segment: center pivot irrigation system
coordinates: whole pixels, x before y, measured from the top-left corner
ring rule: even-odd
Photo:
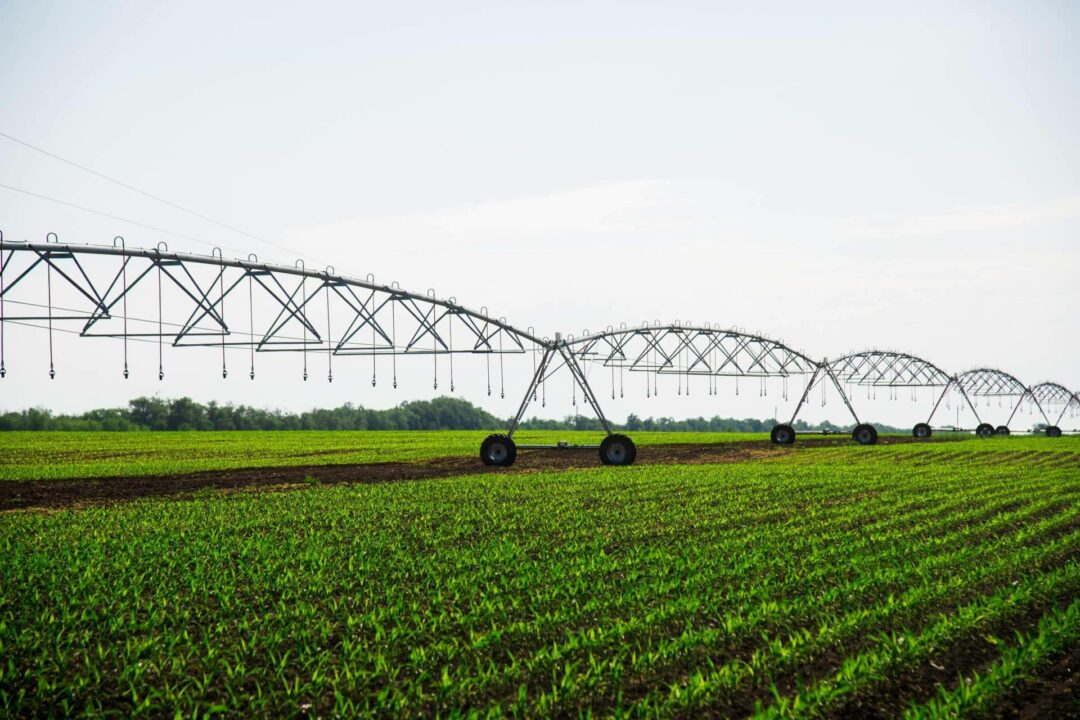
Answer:
[[[350,356],[370,357],[371,385],[377,384],[380,358],[396,389],[398,357],[425,356],[431,364],[433,388],[438,389],[441,375],[453,392],[455,355],[483,356],[486,364],[487,390],[505,396],[505,357],[531,355],[532,377],[506,433],[486,437],[479,453],[485,465],[512,466],[519,449],[596,448],[604,465],[633,464],[637,449],[629,437],[613,432],[596,391],[609,376],[611,397],[623,397],[632,375],[643,379],[646,398],[660,394],[659,376],[676,376],[678,393],[717,395],[721,378],[734,378],[736,395],[741,379],[748,390],[767,396],[771,379],[779,380],[781,396],[787,401],[791,379],[801,385],[792,419],[771,429],[772,442],[788,446],[796,440],[795,421],[816,388],[834,387],[855,422],[852,438],[864,446],[877,442],[877,429],[859,419],[854,403],[862,390],[872,399],[881,388],[895,398],[903,390],[929,389],[938,397],[928,419],[912,428],[915,438],[931,437],[933,416],[955,396],[975,413],[979,437],[1010,433],[1009,424],[1024,403],[1038,410],[1051,437],[1061,436],[1061,419],[1080,410],[1080,396],[1053,382],[1028,387],[1006,372],[982,368],[952,376],[926,360],[898,352],[873,350],[817,361],[771,337],[705,324],[680,323],[609,327],[602,332],[539,338],[531,327],[523,331],[485,309],[473,310],[434,293],[412,293],[396,285],[338,275],[332,266],[319,270],[260,262],[256,256],[229,260],[217,248],[210,256],[170,252],[163,242],[153,249],[129,248],[119,236],[111,245],[66,245],[50,233],[42,243],[5,241],[0,232],[0,378],[6,377],[5,326],[30,326],[48,331],[49,378],[57,376],[54,332],[115,339],[122,344],[123,377],[129,377],[128,343],[156,344],[159,381],[165,378],[164,347],[201,347],[220,353],[222,378],[227,378],[239,350],[247,376],[254,381],[258,353],[281,352],[300,354],[303,380],[325,368],[327,381],[333,382],[335,359]],[[599,445],[517,445],[513,438],[531,402],[546,401],[547,380],[563,369],[571,376],[574,405],[579,391],[607,434]],[[1008,421],[996,428],[982,419],[976,406],[995,398],[1012,406]],[[936,429],[965,431],[953,425]]]

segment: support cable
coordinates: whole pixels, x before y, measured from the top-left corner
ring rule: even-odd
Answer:
[[[159,196],[99,172],[61,156],[2,132],[0,136],[25,147],[59,161],[84,172],[163,204],[202,220],[265,244],[293,254],[297,254],[294,250],[265,239],[235,226],[225,223]],[[2,187],[31,195],[36,194],[6,186]],[[155,228],[150,228],[156,230],[174,235],[179,234]],[[79,208],[91,212],[97,212],[86,208]],[[53,199],[37,196],[49,200]]]
[[[212,246],[213,243],[185,234],[172,231],[156,226],[122,217],[58,199],[5,184],[0,183],[1,188],[61,205],[67,207],[153,231],[205,245]],[[226,247],[232,251],[238,254],[242,251],[230,247]]]

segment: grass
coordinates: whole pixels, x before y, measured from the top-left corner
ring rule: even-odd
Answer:
[[[384,462],[410,462],[450,455],[476,456],[487,431],[233,431],[225,432],[18,432],[0,433],[0,479],[14,480],[158,475],[241,468]],[[646,444],[701,442],[728,442],[752,439],[767,439],[767,435],[744,433],[652,433],[634,433],[635,442]],[[579,431],[522,431],[514,436],[520,444],[545,443],[567,440],[573,443],[600,443],[602,433]]]
[[[6,514],[0,524],[0,706],[6,715],[203,715],[221,711],[242,716],[608,715],[657,717],[717,714],[799,717],[866,714],[947,717],[1001,707],[1080,635],[1080,438],[1013,438],[952,443],[807,448],[762,462],[706,466],[654,466],[478,476],[379,485],[309,486],[290,492],[205,494],[189,500],[146,500],[117,506]]]

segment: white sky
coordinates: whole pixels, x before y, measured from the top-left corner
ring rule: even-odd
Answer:
[[[1080,389],[1080,145],[1079,6],[1075,3],[767,3],[519,3],[7,2],[0,4],[0,130],[352,274],[455,297],[548,335],[654,319],[704,321],[761,330],[819,357],[870,346],[901,348],[955,371],[997,365],[1030,384],[1049,379]],[[276,358],[254,384],[241,375],[223,382],[199,350],[172,351],[170,376],[161,384],[149,367],[128,383],[119,378],[115,348],[61,339],[62,373],[50,383],[39,334],[15,334],[7,348],[8,379],[0,384],[0,409],[38,405],[66,411],[124,403],[134,395],[156,392],[295,409],[352,401],[376,408],[433,394],[429,378],[392,391],[342,362],[334,385],[299,382]],[[0,138],[0,182],[206,240],[205,246],[0,189],[0,227],[8,239],[40,239],[51,229],[65,242],[107,243],[119,233],[133,244],[205,253],[211,244],[289,264],[294,255],[172,210]],[[772,400],[730,396],[686,402],[666,395],[612,404],[611,415],[771,415]],[[507,416],[524,386],[515,379],[500,402],[477,391],[484,363],[476,362],[459,393]],[[543,414],[567,414],[569,403],[552,402]]]

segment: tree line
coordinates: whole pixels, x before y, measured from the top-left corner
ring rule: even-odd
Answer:
[[[130,401],[125,408],[94,409],[80,414],[55,414],[46,409],[37,408],[0,414],[0,431],[149,431],[318,430],[502,430],[508,422],[462,399],[442,397],[431,400],[409,401],[388,409],[370,409],[348,403],[334,409],[318,409],[297,413],[212,402],[202,404],[185,397],[170,399],[140,397]],[[696,417],[679,420],[666,417],[643,419],[632,413],[618,429],[626,431],[768,432],[777,421],[771,420]],[[533,418],[522,423],[521,429],[566,430],[601,430],[597,418],[576,415],[557,420]],[[824,428],[839,431],[846,429],[827,422],[813,427],[800,420],[794,427],[801,431]],[[879,431],[887,432],[893,429],[879,426]]]

